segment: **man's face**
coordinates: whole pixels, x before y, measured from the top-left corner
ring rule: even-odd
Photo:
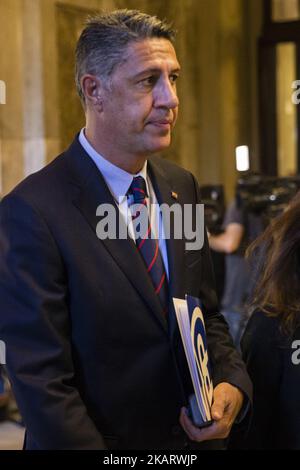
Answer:
[[[175,124],[178,110],[178,101],[176,89],[176,80],[178,76],[179,66],[173,46],[167,39],[154,38],[131,43],[128,47],[125,56],[125,61],[114,69],[110,89],[103,93],[103,107],[101,127],[101,133],[105,140],[106,148],[110,147],[113,152],[118,152],[122,155],[143,156],[162,150],[170,145],[171,137],[171,130]]]

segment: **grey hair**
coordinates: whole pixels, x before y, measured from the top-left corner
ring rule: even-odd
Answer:
[[[124,53],[129,43],[135,41],[144,39],[157,37],[166,39],[173,43],[175,39],[175,32],[170,25],[154,16],[149,15],[136,10],[124,9],[89,17],[86,22],[85,27],[80,36],[76,48],[76,54],[75,80],[78,93],[84,104],[85,99],[81,84],[82,75],[89,74],[100,76],[106,83],[111,76],[116,65],[120,64],[124,59]]]

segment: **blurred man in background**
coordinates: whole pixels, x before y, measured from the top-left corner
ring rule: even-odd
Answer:
[[[264,225],[261,212],[249,210],[237,196],[227,208],[223,223],[223,232],[217,235],[209,234],[209,244],[211,249],[216,251],[225,253],[225,282],[223,294],[221,302],[221,312],[228,323],[232,337],[236,346],[239,347],[240,339],[249,315],[247,305],[247,301],[252,290],[253,280],[249,265],[245,257],[245,253],[248,246],[253,241],[261,234]]]

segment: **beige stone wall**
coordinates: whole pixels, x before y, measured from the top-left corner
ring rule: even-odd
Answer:
[[[0,105],[0,128],[1,152],[0,156],[1,160],[1,192],[5,193],[8,189],[16,184],[23,176],[23,98],[22,49],[22,6],[20,0],[13,0],[5,2],[0,0],[0,43],[1,47],[0,62],[0,77],[6,84],[6,105]]]
[[[166,157],[174,160],[195,173],[201,183],[225,183],[227,196],[231,198],[236,177],[234,150],[237,145],[248,144],[256,166],[258,156],[256,54],[256,42],[260,29],[262,0],[136,0],[67,0],[63,2],[54,0],[0,0],[0,80],[5,80],[7,87],[7,104],[0,106],[0,143],[2,176],[0,190],[4,195],[27,174],[38,169],[61,151],[84,122],[84,117],[73,83],[73,49],[83,20],[87,12],[103,8],[137,8],[173,21],[178,30],[177,51],[183,69],[178,88],[181,105],[180,116],[171,148],[166,152]]]

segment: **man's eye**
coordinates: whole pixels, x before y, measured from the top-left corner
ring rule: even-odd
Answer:
[[[147,77],[141,81],[144,85],[149,86],[150,86],[154,85],[156,81],[156,77],[152,76],[148,77]]]
[[[176,74],[172,74],[170,77],[170,79],[171,83],[175,83],[179,76]]]

